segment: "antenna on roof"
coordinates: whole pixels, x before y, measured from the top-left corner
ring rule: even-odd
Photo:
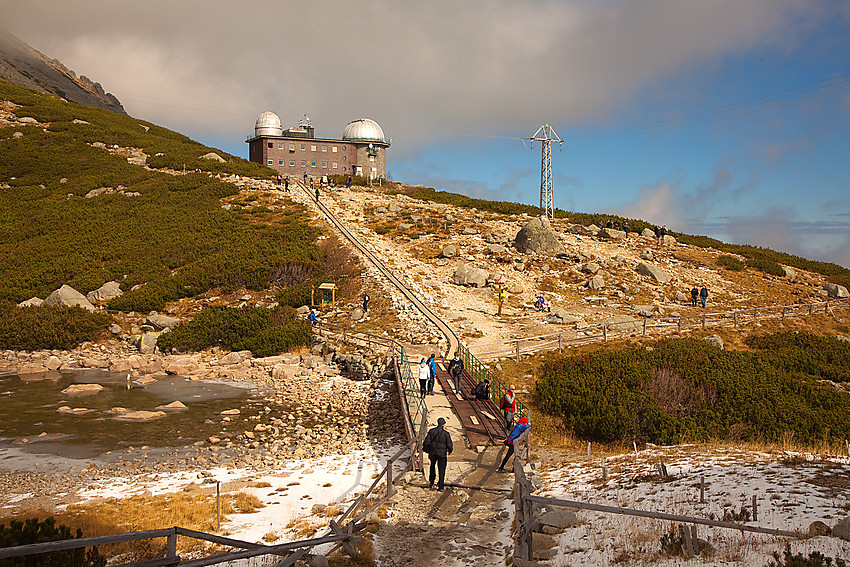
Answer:
[[[540,201],[540,214],[554,219],[554,203],[552,173],[551,154],[551,142],[555,141],[559,143],[562,150],[563,142],[551,126],[543,124],[532,137],[522,138],[523,141],[529,140],[532,150],[534,141],[542,141]]]

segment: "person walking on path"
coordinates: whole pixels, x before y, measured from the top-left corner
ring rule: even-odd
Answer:
[[[286,176],[284,180],[284,188],[286,192],[289,192],[289,185],[290,181],[289,180],[289,176]]]
[[[702,308],[705,308],[707,299],[709,293],[704,283],[699,294]]]
[[[434,389],[436,378],[436,362],[434,353],[432,353],[428,360],[429,371],[428,390],[428,395],[434,395]]]
[[[456,394],[459,399],[462,398],[461,384],[462,380],[462,376],[464,368],[464,363],[456,352],[454,358],[450,361],[448,370],[453,380]]]
[[[693,287],[691,290],[691,302],[692,306],[696,307],[697,305],[699,295],[700,291],[697,287]]]
[[[418,377],[420,384],[420,393],[422,398],[424,399],[427,393],[428,389],[428,383],[430,375],[430,371],[426,359],[423,358],[418,368]]]
[[[625,233],[627,238],[628,237],[630,232],[630,228],[629,224],[627,220],[624,220],[622,224],[622,229]]]
[[[429,455],[430,464],[429,487],[431,490],[435,490],[434,484],[437,479],[436,490],[442,491],[444,488],[445,474],[447,463],[447,456],[453,452],[453,443],[450,435],[444,428],[446,421],[442,416],[437,420],[437,426],[429,430],[423,443],[423,451]],[[436,472],[435,467],[439,473],[438,480]]]
[[[317,324],[317,318],[314,311],[311,310],[309,314],[308,319],[313,326]]]
[[[515,445],[520,445],[526,441],[530,432],[530,425],[526,417],[522,417],[516,426],[514,426],[504,443],[508,448],[507,452],[498,470],[501,473],[507,472],[504,468],[508,461],[515,451]]]
[[[319,189],[317,186],[315,189],[315,195],[316,201],[318,204],[319,200]]]
[[[348,176],[346,180],[346,188],[349,189],[350,189],[352,183],[352,179],[351,176]]]
[[[363,308],[364,312],[368,312],[368,306],[370,299],[369,295],[365,293],[363,295]]]
[[[514,420],[516,408],[516,401],[515,386],[512,384],[502,398],[500,404],[500,408],[503,412],[505,421],[505,430],[510,432]]]
[[[280,186],[282,181],[282,176],[279,174],[278,173],[276,180],[277,185]]]

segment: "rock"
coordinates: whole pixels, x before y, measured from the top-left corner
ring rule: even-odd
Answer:
[[[785,277],[788,278],[789,281],[794,282],[796,279],[796,272],[791,267],[787,266],[782,266],[784,273]]]
[[[155,408],[158,410],[177,410],[188,409],[186,405],[181,402],[182,401],[177,400],[166,405],[162,405]]]
[[[478,231],[475,229],[467,227],[465,227],[462,231],[463,236],[464,235],[473,235],[478,234]]]
[[[228,366],[242,363],[242,356],[237,352],[231,352],[226,354],[226,355],[219,359],[218,364],[221,365],[226,365]]]
[[[405,231],[408,230],[412,229],[414,225],[410,223],[400,223],[398,226],[399,230]]]
[[[638,265],[637,270],[640,274],[651,277],[662,284],[666,284],[672,280],[672,276],[667,272],[661,268],[653,265],[647,264],[642,262]]]
[[[349,317],[351,321],[359,321],[364,318],[366,313],[363,309],[358,307],[354,309],[350,312]]]
[[[141,385],[147,385],[153,383],[157,381],[156,379],[150,376],[141,376],[135,380],[135,382]]]
[[[272,368],[271,375],[272,379],[277,380],[285,380],[294,378],[299,369],[298,365],[282,364],[277,364]]]
[[[211,436],[208,438],[208,442],[212,445],[215,445],[221,442],[221,440],[219,437],[215,436]]]
[[[44,365],[35,363],[29,363],[27,364],[23,364],[17,367],[16,368],[16,374],[21,375],[41,374],[47,371],[47,369]]]
[[[158,330],[170,329],[176,326],[180,323],[179,319],[159,314],[155,314],[149,316],[144,320]]]
[[[72,307],[75,306],[80,307],[89,311],[94,311],[97,309],[82,294],[66,284],[47,296],[44,301],[45,305]]]
[[[127,408],[116,406],[117,407],[113,407],[110,409],[110,413],[116,414],[121,413],[125,413],[129,410]]]
[[[836,284],[832,283],[828,283],[823,286],[823,290],[825,290],[829,297],[838,298],[846,298],[850,297],[850,292],[849,294],[846,287]]]
[[[112,323],[109,327],[109,332],[113,334],[114,335],[120,335],[123,331],[122,327],[116,323]]]
[[[487,254],[503,254],[507,252],[507,247],[497,244],[489,244],[485,250]]]
[[[159,334],[154,332],[149,332],[138,336],[134,342],[135,345],[141,354],[152,354],[155,350],[156,344]]]
[[[480,287],[485,287],[489,277],[489,273],[485,270],[468,266],[466,263],[460,263],[456,269],[453,276],[454,282],[456,285],[460,285]]]
[[[581,269],[582,273],[595,274],[599,271],[600,267],[599,265],[593,262],[589,262],[582,265]]]
[[[308,563],[309,567],[329,567],[329,561],[327,557],[323,555],[316,555],[311,557]]]
[[[604,228],[599,230],[596,236],[602,238],[618,239],[622,239],[626,238],[626,233],[623,231],[611,228]]]
[[[311,310],[309,306],[305,305],[296,308],[296,312],[298,315],[305,316],[309,314],[310,310]]]
[[[45,301],[37,297],[33,297],[29,299],[18,304],[18,307],[41,307]]]
[[[602,320],[600,323],[607,325],[610,331],[639,331],[643,329],[643,321],[629,316],[614,316]]]
[[[516,295],[522,294],[524,291],[523,287],[519,284],[518,283],[514,283],[507,290],[509,294]]]
[[[544,526],[551,526],[560,529],[577,526],[579,523],[576,513],[570,510],[556,509],[545,513],[540,516],[539,519],[540,524]]]
[[[72,395],[87,395],[96,393],[104,389],[100,384],[72,384],[62,391],[63,394]]]
[[[649,228],[645,228],[641,233],[640,237],[654,239],[656,238],[655,234],[653,230]]]
[[[604,289],[605,285],[604,278],[600,275],[596,275],[588,280],[584,285],[590,289],[595,290]]]
[[[224,410],[220,412],[220,415],[230,416],[239,415],[242,413],[239,409],[230,409],[228,410]]]
[[[838,537],[847,541],[850,541],[850,516],[843,519],[834,526],[831,531],[831,536]]]
[[[661,240],[661,244],[664,245],[674,245],[677,243],[676,239],[672,236],[668,234],[669,235],[664,235]]]
[[[815,521],[810,524],[808,531],[808,535],[811,537],[815,537],[827,535],[830,535],[831,531],[830,527],[822,521]]]
[[[389,212],[396,212],[400,211],[400,207],[398,204],[394,203],[390,203],[387,208]]]
[[[722,339],[719,335],[715,334],[710,336],[704,337],[703,340],[704,341],[717,347],[722,350],[724,348],[724,344]]]
[[[651,305],[635,305],[633,308],[638,315],[644,317],[651,317],[655,310],[655,306]]]
[[[550,550],[558,544],[555,538],[547,534],[532,532],[532,554],[536,557],[538,552]]]
[[[114,419],[130,421],[147,421],[160,418],[166,416],[166,413],[162,411],[152,411],[140,410],[125,413]]]
[[[850,342],[850,337],[849,337],[842,335],[836,335],[835,338],[837,340],[845,342]]]
[[[442,249],[440,256],[444,258],[450,258],[456,255],[458,251],[456,245],[449,244]]]
[[[221,163],[225,163],[227,161],[215,152],[210,152],[199,157],[199,159],[205,159],[210,160],[217,161]]]
[[[62,366],[62,362],[57,356],[52,356],[44,363],[44,367],[49,371],[56,371]]]
[[[18,118],[18,122],[24,124],[34,124],[32,125],[38,124],[38,122],[35,118],[26,116]]]
[[[122,373],[129,372],[132,368],[130,361],[126,359],[116,359],[112,360],[108,368],[110,372],[118,373]]]
[[[533,252],[539,254],[553,256],[566,251],[563,245],[560,241],[557,233],[551,226],[549,219],[545,216],[541,216],[530,221],[518,232],[515,238],[515,246],[517,250],[523,253]]]
[[[644,248],[640,253],[640,258],[644,260],[651,261],[654,259],[654,252],[649,248]]]
[[[482,234],[482,238],[485,242],[489,244],[493,244],[496,243],[496,240],[493,236],[493,235],[489,233],[484,233],[486,234]]]
[[[182,358],[166,363],[164,369],[167,374],[174,375],[188,375],[193,371],[198,369],[198,364],[192,358]]]
[[[111,281],[105,283],[99,288],[88,293],[85,297],[91,302],[106,302],[123,294],[120,288],[120,284],[117,282]]]
[[[682,303],[690,300],[690,296],[686,294],[681,291],[677,291],[676,298],[676,302]]]

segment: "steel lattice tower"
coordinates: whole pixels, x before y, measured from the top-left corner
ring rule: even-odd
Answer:
[[[523,138],[523,140],[529,140],[533,149],[533,141],[542,141],[541,174],[540,197],[540,214],[554,219],[554,201],[552,171],[551,148],[552,140],[562,144],[563,142],[551,126],[544,123],[531,138]]]

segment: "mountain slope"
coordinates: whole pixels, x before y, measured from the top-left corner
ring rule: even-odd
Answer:
[[[75,73],[57,60],[50,58],[26,44],[6,30],[0,28],[0,77],[11,83],[45,93],[53,94],[71,102],[109,110],[123,114],[127,114],[120,102],[113,94],[104,91],[101,85],[83,76],[77,77]]]

